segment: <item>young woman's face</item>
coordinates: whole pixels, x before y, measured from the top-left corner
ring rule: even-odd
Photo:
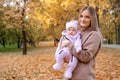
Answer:
[[[88,28],[89,27],[90,27],[91,20],[89,11],[88,10],[84,10],[79,17],[80,22],[79,23],[82,29],[84,30]]]
[[[72,36],[76,35],[77,31],[76,28],[71,27],[67,29],[67,34],[68,34]]]

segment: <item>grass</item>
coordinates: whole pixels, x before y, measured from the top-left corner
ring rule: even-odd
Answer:
[[[18,52],[22,52],[22,48],[17,48],[17,45],[15,44],[13,45],[6,45],[5,48],[1,45],[0,46],[0,53],[11,53]],[[35,49],[33,47],[29,47],[26,49],[30,50]]]
[[[11,45],[6,45],[5,49],[0,43],[0,54],[11,54],[9,53],[21,54],[23,50],[21,49],[23,48],[17,48],[17,44]],[[27,51],[27,52],[34,51],[41,49],[48,48],[49,47],[53,47],[54,46],[53,42],[40,42],[38,46],[37,44],[37,47],[30,47],[28,44]]]
[[[1,44],[0,47],[0,53],[7,53],[12,52],[10,53],[17,52],[21,52],[23,50],[21,48],[17,48],[17,45],[15,44],[13,45],[6,45],[4,48]]]

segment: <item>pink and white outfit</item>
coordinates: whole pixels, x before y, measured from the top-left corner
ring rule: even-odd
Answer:
[[[55,55],[56,62],[53,66],[53,67],[55,70],[59,70],[62,66],[62,65],[64,62],[64,57],[69,55],[71,58],[69,61],[68,66],[67,64],[67,68],[64,74],[65,78],[69,78],[68,79],[72,77],[72,72],[76,66],[78,61],[76,57],[72,55],[72,53],[70,51],[69,45],[70,45],[74,45],[74,46],[76,50],[76,52],[79,52],[81,49],[81,43],[80,45],[81,41],[80,37],[81,39],[80,33],[81,32],[77,31],[76,35],[72,36],[67,34],[67,30],[64,30],[62,33],[62,38],[61,36],[60,41],[56,50]],[[72,25],[73,27],[74,25],[76,29],[78,26],[75,22],[71,21],[70,22],[66,24],[66,28],[70,28],[68,27]],[[62,48],[61,49],[61,45],[64,40],[69,40],[70,44],[66,46]]]

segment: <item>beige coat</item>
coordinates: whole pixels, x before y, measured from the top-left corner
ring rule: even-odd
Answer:
[[[94,31],[92,31],[89,29],[85,31],[81,31],[82,39],[82,49],[79,53],[75,53],[75,50],[74,49],[72,50],[74,55],[75,56],[77,57],[79,61],[78,62],[77,66],[73,72],[73,75],[71,79],[69,80],[95,80],[95,58],[100,48],[101,44],[101,40],[99,35],[98,32]]]

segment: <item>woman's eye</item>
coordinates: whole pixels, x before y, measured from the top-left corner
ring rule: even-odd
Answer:
[[[89,19],[90,17],[91,16],[87,16],[85,17]]]
[[[84,16],[80,15],[80,19],[81,18]]]

